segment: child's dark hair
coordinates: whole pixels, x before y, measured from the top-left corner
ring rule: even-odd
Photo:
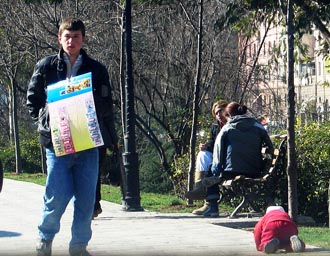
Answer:
[[[232,102],[228,104],[225,110],[226,114],[226,116],[230,116],[243,115],[247,113],[247,107],[236,102]]]
[[[85,26],[83,22],[80,19],[71,17],[69,18],[67,18],[62,21],[59,28],[59,35],[61,35],[62,34],[64,30],[75,31],[79,30],[82,32],[82,36],[85,37]]]

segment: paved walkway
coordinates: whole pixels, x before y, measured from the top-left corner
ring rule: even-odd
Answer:
[[[187,255],[192,256],[203,255],[207,256],[242,255],[255,256],[264,254],[257,252],[254,245],[252,232],[227,227],[233,225],[238,225],[250,222],[251,227],[259,218],[247,218],[229,219],[224,217],[216,218],[205,218],[193,215],[189,213],[183,214],[167,214],[144,211],[140,212],[123,212],[120,205],[102,201],[103,213],[92,222],[93,236],[88,248],[89,252],[94,256],[180,256]],[[0,256],[26,256],[35,255],[35,246],[37,238],[37,225],[41,216],[43,187],[35,184],[5,179],[3,189],[0,195]],[[72,219],[72,205],[70,204],[61,222],[61,229],[55,238],[53,244],[53,256],[59,256],[68,255],[68,245],[70,238],[70,227]],[[330,251],[320,249],[307,246],[307,251],[302,255],[330,255]]]

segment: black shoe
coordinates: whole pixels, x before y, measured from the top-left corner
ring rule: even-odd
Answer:
[[[37,243],[36,247],[37,255],[38,256],[51,256],[52,248],[52,240],[48,240],[40,239]]]
[[[277,238],[273,238],[272,240],[267,243],[264,247],[264,252],[267,254],[275,253],[279,248],[280,242]]]
[[[102,213],[102,208],[97,208],[99,209],[95,209],[93,215],[93,219],[97,217],[98,217],[98,215]]]
[[[206,217],[219,217],[219,213],[218,209],[213,209],[209,208],[208,210],[204,212],[203,216]]]
[[[219,217],[219,208],[217,200],[219,199],[213,199],[209,201],[207,201],[209,204],[209,209],[204,212],[203,216],[206,217]]]

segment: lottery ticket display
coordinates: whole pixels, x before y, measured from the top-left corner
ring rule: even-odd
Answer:
[[[104,145],[101,134],[96,113],[92,90],[92,73],[87,73],[82,75],[81,75],[53,84],[47,86],[47,96],[53,145],[56,155],[61,156]]]

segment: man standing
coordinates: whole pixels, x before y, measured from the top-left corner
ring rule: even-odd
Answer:
[[[58,54],[48,56],[40,60],[36,65],[27,90],[27,106],[30,114],[34,121],[38,122],[38,130],[40,137],[40,143],[46,148],[47,168],[47,177],[44,198],[44,207],[42,217],[38,227],[40,238],[36,248],[39,256],[50,256],[52,249],[52,241],[60,229],[60,220],[70,200],[73,199],[74,209],[73,223],[71,229],[72,236],[69,246],[69,255],[90,255],[86,249],[92,235],[91,224],[94,207],[96,186],[98,177],[98,167],[99,153],[97,147],[61,156],[56,155],[52,141],[47,100],[47,87],[55,83],[72,77],[90,72],[92,76],[92,90],[99,127],[105,144],[117,144],[117,138],[114,127],[109,77],[106,67],[88,56],[82,48],[85,38],[85,26],[81,20],[74,18],[67,18],[60,24],[58,38],[61,48]]]

